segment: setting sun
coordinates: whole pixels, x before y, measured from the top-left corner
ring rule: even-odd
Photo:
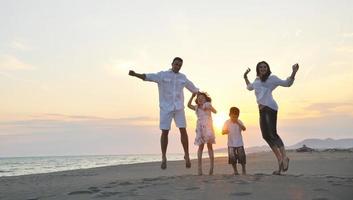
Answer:
[[[221,132],[224,122],[228,119],[228,115],[226,113],[222,112],[220,113],[218,113],[213,116],[214,127],[216,132],[219,133],[217,132]]]

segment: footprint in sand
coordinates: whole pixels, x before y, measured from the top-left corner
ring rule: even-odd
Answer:
[[[326,191],[330,191],[328,189],[320,188],[317,188],[313,189],[313,191],[323,192]]]
[[[101,190],[97,187],[89,187],[88,190],[94,193],[100,192]]]
[[[94,192],[86,190],[82,191],[74,191],[67,194],[70,195],[74,195],[89,194],[93,194]]]
[[[190,187],[188,188],[183,189],[185,190],[197,190],[201,188],[198,187]]]
[[[109,197],[120,194],[122,192],[102,192],[98,194],[97,197]]]
[[[123,186],[127,185],[132,185],[132,183],[127,181],[126,182],[122,182],[118,184]]]
[[[245,196],[250,195],[253,193],[245,192],[239,192],[235,193],[232,193],[229,195],[234,196]]]

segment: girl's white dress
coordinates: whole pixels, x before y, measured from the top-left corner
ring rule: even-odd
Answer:
[[[210,143],[215,144],[215,135],[214,131],[212,118],[211,113],[211,103],[207,102],[200,107],[199,108],[196,104],[196,108],[195,111],[197,116],[196,135],[194,144],[197,145],[205,144],[206,143]]]

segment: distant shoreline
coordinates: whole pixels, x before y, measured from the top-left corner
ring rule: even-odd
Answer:
[[[352,169],[353,159],[351,152],[326,152],[300,153],[289,151],[288,155],[291,159],[289,171],[282,176],[272,175],[272,171],[276,168],[275,158],[271,152],[252,153],[247,156],[247,166],[248,176],[232,176],[232,169],[226,157],[215,158],[215,171],[213,176],[197,176],[197,160],[192,160],[192,169],[185,169],[185,161],[169,161],[167,170],[160,170],[160,161],[135,164],[109,166],[49,173],[7,177],[0,177],[0,199],[14,200],[21,199],[98,199],[172,199],[216,199],[233,199],[238,196],[246,196],[252,199],[293,199],[293,195],[300,193],[302,199],[318,199],[324,197],[330,199],[350,199],[353,195],[353,173]],[[203,166],[204,172],[208,171],[209,163],[206,155]]]

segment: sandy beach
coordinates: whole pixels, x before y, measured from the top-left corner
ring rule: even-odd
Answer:
[[[192,169],[186,169],[184,161],[169,161],[167,170],[160,170],[160,162],[94,168],[53,173],[0,178],[0,200],[10,200],[73,199],[191,199],[276,199],[280,200],[287,199],[306,199],[315,200],[338,199],[353,199],[353,152],[321,152],[305,153],[289,152],[288,154],[291,159],[289,171],[283,175],[271,175],[276,163],[272,153],[263,153],[248,154],[247,161],[248,175],[233,176],[231,167],[227,163],[227,158],[215,158],[215,173],[212,177],[208,175],[196,176],[197,168],[196,160],[192,160]],[[205,158],[203,167],[205,174],[208,170],[208,159]]]

